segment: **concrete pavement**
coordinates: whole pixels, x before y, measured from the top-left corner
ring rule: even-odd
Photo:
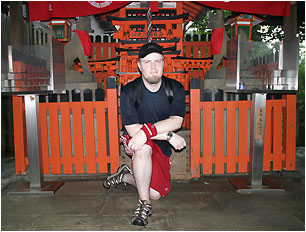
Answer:
[[[144,228],[131,225],[130,220],[138,201],[136,190],[132,187],[122,185],[117,188],[107,190],[102,187],[102,179],[90,180],[67,181],[55,194],[50,196],[34,195],[13,196],[6,194],[18,184],[12,183],[2,192],[1,203],[1,222],[2,230],[109,230],[220,230],[305,230],[305,193],[304,180],[300,178],[276,175],[268,177],[285,189],[285,193],[269,194],[244,194],[238,193],[226,177],[202,177],[196,180],[184,181],[172,181],[172,189],[167,197],[153,202],[153,214],[149,220],[149,224]]]
[[[13,190],[21,183],[25,183],[27,176],[14,174],[14,159],[2,159],[1,166],[1,230],[25,231],[38,230],[47,231],[60,230],[64,231],[73,230],[106,230],[110,231],[117,230],[192,230],[211,231],[222,230],[233,231],[242,230],[289,231],[294,230],[305,231],[305,148],[297,148],[296,163],[296,172],[275,172],[270,175],[264,175],[270,180],[284,188],[286,192],[280,193],[260,193],[242,194],[237,192],[226,176],[205,176],[187,181],[171,180],[172,188],[167,197],[153,202],[153,216],[149,218],[149,224],[145,227],[139,227],[131,225],[130,219],[137,205],[138,199],[136,189],[131,186],[121,186],[107,190],[102,187],[103,176],[82,176],[45,176],[45,181],[58,180],[64,180],[65,184],[53,195],[8,195],[7,193]]]

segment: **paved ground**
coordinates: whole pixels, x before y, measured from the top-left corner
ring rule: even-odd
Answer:
[[[300,165],[299,171],[287,173],[276,173],[268,178],[285,188],[285,192],[281,193],[267,194],[259,193],[245,194],[237,193],[236,190],[226,177],[202,177],[196,180],[184,181],[172,181],[172,189],[167,197],[153,203],[153,215],[145,228],[131,225],[130,218],[137,204],[137,197],[136,190],[130,186],[120,186],[116,189],[107,190],[103,188],[101,179],[90,180],[90,179],[66,181],[56,194],[50,196],[34,195],[12,196],[7,194],[23,179],[16,177],[7,177],[5,170],[2,170],[2,178],[5,183],[2,187],[1,206],[1,230],[110,230],[211,230],[263,230],[267,231],[276,230],[280,231],[305,230],[305,197],[304,166]]]

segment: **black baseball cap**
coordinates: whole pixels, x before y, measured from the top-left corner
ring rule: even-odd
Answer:
[[[139,52],[139,59],[144,57],[151,53],[158,53],[162,55],[163,55],[162,48],[161,46],[155,43],[149,42],[151,43],[147,43],[142,46]]]

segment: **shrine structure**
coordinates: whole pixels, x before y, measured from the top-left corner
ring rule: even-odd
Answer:
[[[92,14],[97,14],[97,8],[110,7],[103,17],[119,29],[113,35],[112,42],[94,41],[88,63],[89,69],[96,78],[96,83],[103,88],[67,91],[57,94],[46,89],[45,95],[39,96],[40,114],[41,154],[42,162],[40,174],[64,175],[79,174],[100,174],[115,173],[120,163],[125,162],[124,157],[119,148],[119,137],[121,128],[119,107],[120,86],[140,76],[137,65],[137,58],[140,47],[148,41],[154,41],[162,45],[165,56],[165,75],[182,83],[186,91],[186,115],[181,133],[186,138],[187,146],[183,152],[173,154],[171,174],[173,178],[190,179],[203,175],[220,174],[247,173],[251,157],[250,121],[252,109],[251,95],[246,90],[253,90],[249,84],[244,93],[238,82],[251,73],[264,81],[259,85],[274,88],[274,84],[267,79],[262,79],[262,69],[276,68],[276,58],[268,60],[269,65],[263,62],[266,58],[249,61],[253,69],[237,69],[237,54],[244,56],[235,49],[230,50],[234,55],[234,59],[226,63],[234,73],[232,82],[227,83],[234,88],[234,92],[224,92],[226,80],[218,80],[219,86],[209,90],[208,85],[201,86],[201,82],[205,81],[205,74],[212,64],[211,46],[210,41],[202,37],[194,36],[192,41],[184,39],[183,22],[193,20],[198,14],[205,11],[204,6],[233,10],[243,9],[249,14],[256,13],[288,16],[288,4],[278,2],[274,3],[256,2],[248,13],[249,6],[244,2],[232,2],[228,3],[218,2],[154,2],[149,12],[147,5],[137,1],[138,7],[130,2],[114,2],[115,7],[101,5],[93,6]],[[260,134],[265,146],[263,157],[263,171],[295,170],[296,97],[294,93],[296,86],[292,84],[293,88],[279,96],[273,92],[268,96],[265,108],[265,131]],[[13,99],[16,173],[25,174],[31,166],[29,156],[33,155],[27,146],[29,139],[26,135],[24,97],[14,95]],[[19,67],[14,64],[8,74],[9,78],[28,72],[30,63],[18,56]],[[82,12],[81,4],[90,4],[87,2],[82,2],[72,11],[64,12],[68,18],[77,12]],[[64,25],[63,43],[69,40],[69,28]],[[59,15],[45,17],[32,15],[32,20],[48,20]],[[63,9],[59,6],[64,2],[55,1],[52,9]],[[282,75],[271,71],[264,74],[278,78]],[[82,72],[81,64],[75,63],[73,69]],[[277,88],[283,88],[287,82],[277,82]],[[235,39],[235,48],[244,45]],[[284,73],[293,73],[290,66]],[[47,5],[46,1],[37,4]],[[239,80],[237,73],[242,74]],[[52,28],[57,25],[53,21]],[[17,83],[10,79],[12,84]],[[89,15],[83,13],[79,16]],[[277,62],[277,68],[281,69]]]

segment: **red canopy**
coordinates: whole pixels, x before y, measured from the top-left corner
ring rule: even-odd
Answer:
[[[29,12],[31,21],[47,21],[53,18],[70,18],[80,16],[84,16],[103,13],[107,13],[114,10],[119,9],[132,2],[130,1],[29,1]],[[203,5],[226,10],[249,13],[252,14],[262,14],[288,17],[290,14],[290,1],[221,1],[196,1]]]
[[[53,18],[71,18],[79,16],[84,16],[103,13],[107,13],[114,10],[119,9],[130,3],[130,1],[29,1],[29,11],[30,21],[48,21]]]
[[[240,12],[243,12],[253,14],[261,14],[278,16],[282,16],[289,17],[290,15],[290,1],[196,1],[201,4],[208,6],[225,10]]]

